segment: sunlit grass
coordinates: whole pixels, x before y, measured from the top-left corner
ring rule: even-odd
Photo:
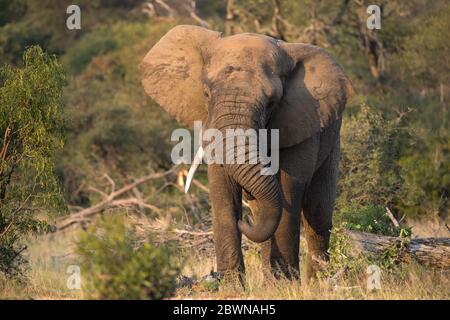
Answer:
[[[261,269],[260,259],[253,251],[245,252],[246,270],[246,279],[247,285],[245,290],[238,288],[230,287],[217,291],[208,291],[203,288],[195,287],[189,290],[185,288],[179,289],[176,298],[181,299],[185,298],[196,299],[319,299],[450,299],[450,271],[435,270],[413,263],[401,265],[393,271],[381,271],[381,288],[377,290],[367,290],[367,274],[363,272],[340,279],[336,285],[331,285],[325,280],[317,280],[311,283],[306,283],[298,281],[280,280],[273,281],[264,279]],[[184,274],[200,278],[209,272],[213,265],[213,260],[192,255],[186,263]]]
[[[261,269],[260,255],[253,249],[245,251],[246,275],[246,289],[228,286],[216,289],[201,284],[195,285],[191,288],[184,287],[177,290],[174,299],[450,299],[450,271],[438,270],[422,266],[415,263],[403,264],[391,271],[381,271],[381,290],[367,290],[367,275],[364,270],[352,273],[339,279],[335,285],[331,285],[325,280],[318,280],[312,283],[284,280],[270,280],[264,279]],[[67,280],[70,275],[66,272],[69,265],[78,264],[75,252],[78,229],[44,236],[31,240],[28,248],[29,268],[25,281],[21,283],[12,280],[0,279],[0,299],[82,299],[84,293],[80,290],[71,290],[67,288]],[[215,262],[213,253],[207,256],[197,254],[191,249],[183,250],[183,256],[179,259],[184,261],[183,275],[200,279],[214,270]],[[83,269],[81,269],[81,279],[83,279]]]

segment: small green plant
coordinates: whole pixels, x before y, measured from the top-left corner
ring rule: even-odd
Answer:
[[[165,246],[157,246],[149,239],[141,244],[131,225],[128,225],[123,217],[116,217],[105,219],[101,219],[90,227],[88,231],[82,235],[76,249],[82,259],[84,270],[84,290],[88,298],[95,299],[161,299],[172,296],[176,287],[176,280],[181,267],[175,257],[174,250]]]
[[[410,241],[411,231],[407,228],[401,228],[399,234],[399,240],[394,242],[391,246],[382,253],[378,259],[378,263],[386,270],[390,270],[397,266],[401,260],[404,252]]]
[[[378,206],[363,206],[354,203],[342,208],[335,222],[337,226],[333,228],[331,237],[330,246],[328,251],[330,259],[329,264],[326,269],[320,276],[325,277],[332,277],[339,269],[345,269],[348,274],[357,274],[363,272],[368,265],[375,264],[386,270],[393,270],[400,260],[405,249],[409,242],[411,234],[411,228],[402,225],[395,227],[387,215],[385,209]],[[353,251],[345,230],[353,230],[395,237],[399,237],[398,241],[394,241],[392,245],[379,255],[367,254],[362,253],[356,254]]]
[[[347,224],[343,223],[333,229],[330,241],[330,246],[328,250],[329,258],[329,262],[326,268],[318,274],[320,278],[329,278],[336,274],[340,270],[346,269],[345,270],[347,274],[355,274],[360,272],[368,264],[369,258],[361,254],[355,255],[352,251],[348,237],[345,233],[346,225]]]

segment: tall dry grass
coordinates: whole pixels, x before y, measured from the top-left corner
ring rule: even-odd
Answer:
[[[245,290],[238,287],[227,287],[218,291],[208,290],[208,286],[197,285],[191,288],[182,288],[178,290],[176,298],[181,299],[290,299],[296,300],[301,299],[422,299],[450,299],[450,271],[435,270],[421,266],[415,263],[406,264],[398,267],[393,271],[381,271],[381,288],[377,290],[368,290],[367,285],[367,279],[368,275],[364,272],[340,279],[335,285],[330,285],[326,279],[318,280],[312,283],[304,283],[299,281],[279,280],[270,280],[264,279],[261,269],[261,263],[259,255],[251,251],[245,253],[246,271],[246,280],[247,286]],[[199,279],[214,269],[214,259],[192,255],[186,262],[183,274]]]
[[[189,288],[185,287],[178,289],[174,298],[179,299],[450,299],[450,272],[428,268],[414,263],[401,265],[393,271],[381,271],[381,290],[367,290],[367,274],[363,271],[348,277],[344,277],[337,282],[337,286],[330,285],[326,280],[319,280],[312,284],[301,283],[297,281],[280,280],[272,281],[262,278],[260,255],[254,250],[247,250],[245,254],[247,286],[245,290],[238,287],[223,287],[218,290],[212,287],[199,284]],[[77,257],[74,253],[78,234],[78,229],[68,231],[44,236],[30,240],[28,252],[29,266],[26,281],[22,283],[5,279],[0,279],[0,299],[83,299],[83,290],[69,290],[66,285],[68,277],[67,266],[79,263]],[[186,276],[200,278],[214,270],[215,263],[213,254],[206,256],[197,254],[192,249],[183,254],[184,267],[182,273]],[[421,236],[434,236],[428,233],[437,228],[435,222],[420,222],[412,225],[421,230]],[[81,278],[84,272],[81,268]]]
[[[20,280],[5,279],[0,277],[0,299],[78,299],[82,298],[82,292],[79,290],[69,290],[67,286],[67,280],[70,274],[67,273],[68,266],[77,264],[77,259],[74,253],[78,231],[72,230],[70,231],[42,236],[29,240],[27,256],[29,262],[25,278]]]

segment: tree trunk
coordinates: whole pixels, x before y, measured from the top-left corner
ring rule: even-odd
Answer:
[[[450,269],[450,238],[417,238],[405,243],[405,247],[399,255],[399,260],[406,261],[415,260],[421,264],[434,267],[446,269]],[[376,254],[380,254],[389,249],[398,242],[399,245],[403,239],[396,237],[385,236],[362,232],[346,230],[345,232],[348,236],[351,245],[357,252]]]

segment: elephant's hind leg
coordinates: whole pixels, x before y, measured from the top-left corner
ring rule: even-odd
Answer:
[[[303,207],[303,223],[308,247],[308,251],[306,265],[306,271],[307,279],[314,277],[317,271],[321,270],[328,260],[328,253],[327,253],[332,225],[332,214],[335,202],[336,194],[336,187],[338,176],[339,148],[338,142],[319,169],[315,172],[310,185],[305,195]]]

